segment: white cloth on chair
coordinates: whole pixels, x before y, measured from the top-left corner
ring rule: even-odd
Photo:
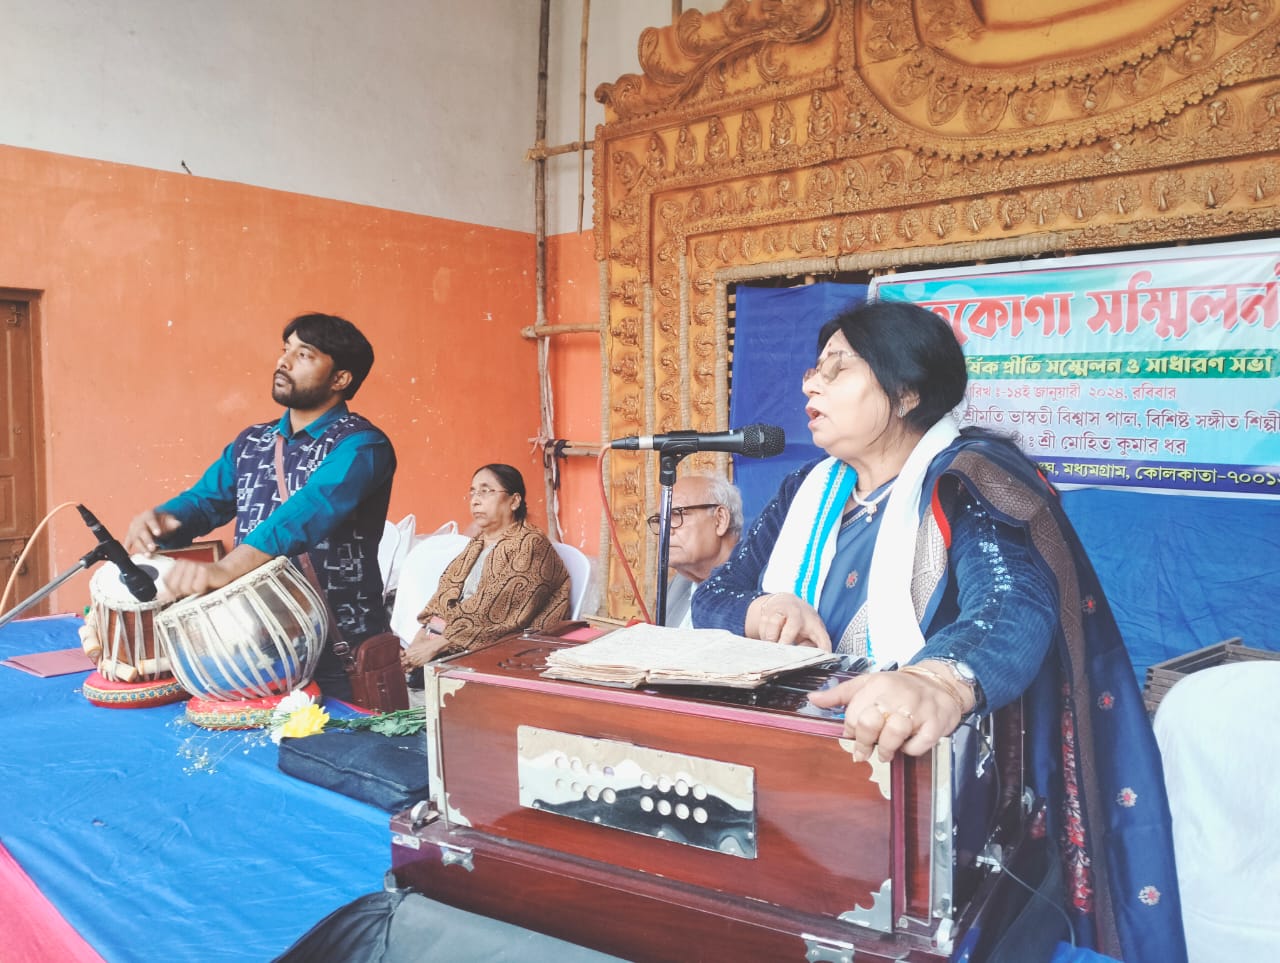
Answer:
[[[591,567],[590,559],[581,551],[575,547],[558,541],[554,546],[569,574],[571,583],[570,618],[575,619],[579,618],[590,581]]]
[[[441,575],[450,562],[459,555],[471,540],[458,532],[445,532],[424,538],[410,550],[403,563],[391,616],[391,630],[407,645],[419,629],[417,615],[435,593]]]
[[[1183,919],[1190,963],[1280,959],[1280,697],[1280,661],[1252,661],[1222,665],[1198,671],[1177,682],[1162,699],[1153,723],[1160,746],[1171,813]]]
[[[411,513],[394,524],[388,520],[384,524],[384,533],[379,545],[378,556],[384,587],[384,595],[389,596],[397,590],[404,562],[411,550],[426,537],[417,535],[415,514]],[[437,531],[457,531],[457,524],[451,521]]]

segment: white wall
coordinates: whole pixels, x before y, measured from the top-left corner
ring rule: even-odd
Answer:
[[[538,3],[524,0],[0,0],[0,16],[6,51],[0,65],[0,141],[11,145],[174,171],[184,162],[196,175],[513,229],[532,230],[532,172],[522,155],[534,138]]]
[[[0,0],[5,55],[0,60],[0,143],[170,171],[186,166],[196,175],[516,230],[533,231],[533,169],[523,158],[535,136],[539,3],[535,0]],[[670,0],[595,0],[590,27],[587,138],[604,116],[593,95],[597,84],[637,70],[636,45],[642,27],[669,21]],[[581,0],[552,0],[547,143],[578,140],[578,76]],[[570,155],[549,162],[549,232],[576,229],[577,161]],[[590,227],[590,161],[588,157],[585,224]]]
[[[624,73],[640,73],[637,51],[639,36],[646,26],[665,26],[671,22],[672,0],[596,0],[591,4],[588,34],[586,140],[594,139],[596,126],[604,121],[604,109],[593,97],[598,84],[615,81]],[[579,141],[579,89],[582,0],[552,0],[551,13],[547,142],[551,146]],[[578,159],[576,153],[548,159],[548,234],[577,231]],[[590,230],[592,222],[592,159],[590,150],[586,156],[584,193],[583,230]],[[702,4],[703,9],[719,9],[720,3]]]

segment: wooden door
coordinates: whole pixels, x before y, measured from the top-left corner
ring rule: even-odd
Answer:
[[[36,340],[32,322],[32,299],[0,290],[0,592],[7,583],[17,559],[43,515],[43,499],[38,487],[43,446],[37,427],[37,403],[38,381]],[[24,562],[5,606],[7,610],[39,589],[46,582],[43,546],[37,545]]]

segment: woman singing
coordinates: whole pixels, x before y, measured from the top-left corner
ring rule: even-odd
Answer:
[[[812,438],[829,456],[789,476],[730,559],[694,593],[693,624],[780,642],[798,642],[866,658],[878,669],[811,696],[818,706],[841,709],[854,760],[924,754],[973,715],[989,713],[1023,696],[1027,735],[1027,783],[1036,796],[1034,824],[1043,825],[1058,854],[1039,885],[1064,903],[1078,943],[1126,960],[1163,961],[1186,959],[1161,765],[1131,664],[1102,590],[1052,487],[1010,441],[958,428],[952,413],[965,396],[966,362],[948,323],[928,310],[907,303],[875,302],[847,311],[823,326],[816,364],[802,378]],[[1045,934],[1067,933],[1053,910]]]

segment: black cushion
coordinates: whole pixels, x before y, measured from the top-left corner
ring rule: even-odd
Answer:
[[[287,774],[373,805],[393,814],[428,797],[428,769],[425,733],[408,736],[388,736],[366,730],[356,731],[329,731],[302,738],[281,739],[278,766]]]

